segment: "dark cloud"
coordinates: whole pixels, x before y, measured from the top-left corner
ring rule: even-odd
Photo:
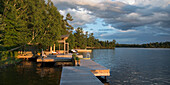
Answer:
[[[111,33],[112,29],[101,29],[97,30],[96,35],[95,33],[96,38],[105,39],[116,39],[122,42],[128,42],[128,43],[132,42],[136,40],[139,43],[143,42],[158,41],[170,40],[170,34],[170,5],[170,1],[166,0],[145,0],[145,3],[141,0],[136,0],[136,3],[133,5],[127,4],[122,2],[105,0],[107,1],[99,0],[95,0],[98,1],[102,1],[98,3],[96,1],[96,3],[92,0],[85,0],[83,1],[87,3],[79,3],[79,1],[75,0],[56,0],[58,1],[54,1],[55,7],[56,5],[58,9],[62,11],[70,12],[75,20],[72,22],[73,26],[77,26],[86,27],[86,24],[92,23],[96,25],[95,20],[98,18],[102,19],[103,21],[102,25],[105,27],[110,26],[119,30],[124,30],[124,31],[132,29],[136,30],[138,31],[132,32],[125,32]],[[94,27],[93,30],[89,29],[92,31],[96,31]],[[103,35],[103,34],[109,34],[104,36]],[[84,8],[81,11],[80,8]]]
[[[100,29],[97,31],[113,31],[113,29]]]
[[[89,0],[89,4],[80,4],[75,1],[76,0],[65,1],[60,1],[60,0],[57,2],[58,1],[54,1],[54,3],[58,8],[60,10],[74,9],[79,10],[78,7],[83,8],[86,10],[93,12],[89,15],[94,16],[97,18],[101,18],[104,19],[105,24],[103,25],[105,26],[109,24],[114,27],[118,29],[126,30],[135,28],[136,27],[142,26],[150,24],[154,24],[160,22],[159,26],[162,27],[170,28],[169,21],[170,23],[170,5],[165,6],[167,7],[162,7],[149,5],[143,6],[143,7],[139,5],[132,5],[126,4],[122,2],[114,1],[105,1],[98,3],[96,4],[98,5],[90,5],[90,1]],[[78,20],[74,22],[82,22],[82,26],[83,25],[85,25],[85,23],[89,23],[89,21],[87,22],[86,20],[86,22],[82,19],[76,19]],[[73,23],[76,25],[81,25],[81,24]],[[132,15],[133,13],[135,14],[135,13],[139,15]],[[140,2],[141,4],[141,0],[137,2]],[[72,13],[73,15],[74,17],[74,13]],[[154,4],[156,3],[157,5],[156,1]],[[150,3],[145,3],[148,4]],[[75,12],[74,10],[73,12]],[[76,18],[75,16],[74,18]],[[158,3],[158,0],[157,1]]]
[[[64,10],[69,8],[72,9],[77,8],[77,5],[73,3],[71,4],[67,2],[56,2],[56,4],[54,0],[54,2],[55,6],[60,10]]]

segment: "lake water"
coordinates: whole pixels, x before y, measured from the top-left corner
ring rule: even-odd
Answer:
[[[166,49],[154,48],[151,49],[147,48],[116,48],[114,49],[94,49],[91,55],[92,59],[93,60],[98,63],[110,69],[111,73],[111,76],[107,78],[110,85],[170,85],[170,49]],[[40,65],[35,62],[25,61],[15,66],[10,66],[4,69],[0,69],[0,85],[59,85],[60,81],[61,71],[61,67],[56,66],[46,67],[40,67],[38,66]]]
[[[92,56],[92,60],[110,69],[111,73],[111,76],[107,78],[110,85],[152,85],[170,85],[170,49],[154,48],[117,48],[113,49],[97,49],[93,50]]]
[[[50,67],[49,66],[47,67],[40,67],[38,66],[40,65],[35,62],[28,61],[24,61],[22,62],[18,65],[14,66],[10,66],[4,69],[0,69],[0,85],[59,85],[60,81],[61,71],[61,67],[54,66]]]

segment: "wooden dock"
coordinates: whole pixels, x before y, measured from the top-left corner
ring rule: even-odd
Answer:
[[[72,53],[68,53],[70,54],[57,54],[56,57],[61,57],[72,58]]]
[[[41,58],[37,58],[37,62],[57,62],[61,61],[66,62],[70,61],[71,63],[72,58],[72,54],[64,54],[66,55],[60,54],[56,54],[58,55],[48,55],[47,57],[43,58],[39,57]],[[76,55],[80,58],[83,58],[83,55]]]
[[[37,58],[37,56],[33,55],[34,54],[30,51],[28,51],[23,54],[19,54],[17,57],[17,58],[22,59]],[[19,52],[18,51],[18,53],[19,53]]]
[[[70,53],[68,54],[63,54],[65,55],[61,54],[57,54],[56,57],[63,57],[68,58],[72,58],[72,55],[74,54]],[[83,58],[83,55],[77,55],[77,57],[82,58]]]
[[[60,83],[60,85],[103,85],[103,83],[96,77],[94,76],[110,76],[110,69],[105,68],[107,67],[102,66],[91,60],[86,60],[82,59],[80,65],[81,66],[72,66],[68,67],[68,66],[63,67],[61,78]]]
[[[35,58],[33,55],[18,55],[17,58],[20,59],[24,59]]]
[[[92,73],[88,70],[86,69],[88,68],[80,67],[63,67],[62,72],[60,83],[60,85],[103,85],[103,83],[97,78],[92,74],[94,73]]]
[[[91,53],[92,51],[93,50],[81,49],[75,49],[76,51],[80,53],[84,52],[88,52]]]
[[[39,58],[38,57],[37,62],[61,62],[59,61],[65,62],[69,62],[70,61],[71,63],[72,58],[68,58],[60,57],[47,57],[45,58]]]
[[[84,67],[89,69],[95,76],[110,76],[110,69],[107,68],[89,59],[90,60],[81,59],[80,67]]]

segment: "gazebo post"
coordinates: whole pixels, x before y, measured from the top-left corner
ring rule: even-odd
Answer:
[[[54,43],[53,50],[55,53],[55,45]]]
[[[60,43],[59,45],[59,53],[60,51]]]
[[[64,40],[64,55],[65,53],[65,38]]]
[[[67,43],[67,53],[69,53],[69,43]]]
[[[52,46],[50,46],[50,52],[52,52]]]
[[[69,36],[70,35],[62,35],[61,38],[61,40],[58,40],[59,46],[59,52],[60,50],[60,44],[64,44],[63,48],[65,49],[63,50],[64,52],[63,51],[64,54],[69,52],[69,44],[65,42],[67,41],[64,40],[67,40]],[[68,45],[68,46],[67,47],[67,45]]]

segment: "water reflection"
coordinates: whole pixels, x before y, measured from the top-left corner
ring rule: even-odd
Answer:
[[[61,71],[61,67],[37,67],[37,66],[36,62],[33,62],[25,61],[20,64],[15,66],[11,66],[5,69],[1,69],[0,74],[0,85],[11,85],[15,84],[18,85],[52,85],[56,84],[54,85],[59,85],[60,81]]]
[[[55,71],[55,69],[53,68],[41,67],[43,68],[36,68],[37,71],[35,72],[41,76],[39,77],[43,77],[48,76],[54,73]]]

